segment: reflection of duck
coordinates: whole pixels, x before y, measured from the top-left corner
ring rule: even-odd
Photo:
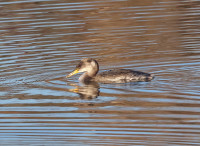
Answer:
[[[89,58],[84,58],[86,59],[82,59],[78,65],[77,65],[75,70],[73,72],[66,76],[67,78],[77,73],[82,72],[86,72],[80,76],[79,80],[82,82],[94,81],[104,83],[122,83],[140,81],[149,81],[153,79],[154,77],[154,76],[148,73],[141,72],[128,69],[116,69],[107,71],[97,74],[99,70],[99,66],[97,61],[93,59]]]
[[[70,91],[71,91],[78,94],[81,99],[93,99],[98,97],[99,95],[99,88],[98,84],[92,83],[91,81],[91,83],[86,85],[85,83],[83,86],[79,86],[75,85],[77,86],[72,85],[70,85],[75,87],[75,89],[70,89]]]

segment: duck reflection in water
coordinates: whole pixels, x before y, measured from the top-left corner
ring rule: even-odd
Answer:
[[[73,89],[68,90],[70,91],[78,94],[81,99],[89,99],[87,100],[92,99],[94,99],[98,97],[100,92],[99,91],[99,87],[98,83],[92,82],[84,82],[86,83],[82,83],[81,86],[72,84],[68,84],[71,86],[76,87]]]

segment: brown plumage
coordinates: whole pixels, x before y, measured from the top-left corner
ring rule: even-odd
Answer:
[[[130,82],[147,81],[151,81],[154,77],[152,74],[136,71],[129,69],[115,69],[99,73],[98,74],[99,68],[99,66],[97,61],[93,59],[89,58],[84,58],[86,59],[82,59],[78,65],[77,65],[75,70],[66,77],[69,77],[80,72],[85,72],[80,76],[79,80],[82,82],[90,81],[94,81],[104,83],[125,83]]]

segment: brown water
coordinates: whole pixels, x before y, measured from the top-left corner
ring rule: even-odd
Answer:
[[[104,0],[97,1],[89,0],[84,1],[58,0],[32,0],[28,1],[0,0],[0,7],[0,125],[0,145],[103,145],[200,145],[200,18],[200,1],[196,0]],[[152,81],[127,84],[114,84],[82,85],[77,82],[78,75],[66,80],[65,76],[72,71],[80,59],[85,57],[91,57],[98,60],[101,70],[116,68],[128,68],[156,74],[156,78]]]

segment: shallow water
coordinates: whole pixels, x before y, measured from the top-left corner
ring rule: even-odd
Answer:
[[[200,64],[200,25],[199,21],[200,9],[200,2],[196,0],[152,0],[134,1],[130,0],[70,1],[64,0],[56,1],[52,0],[10,1],[1,0],[0,5],[0,101],[0,145],[200,145],[200,139]],[[143,82],[124,84],[110,84],[80,85],[77,80],[79,75],[74,76],[66,81],[65,76],[72,71],[80,59],[85,57],[91,57],[98,60],[101,70],[116,68],[129,68],[155,74],[156,78],[150,82]]]

